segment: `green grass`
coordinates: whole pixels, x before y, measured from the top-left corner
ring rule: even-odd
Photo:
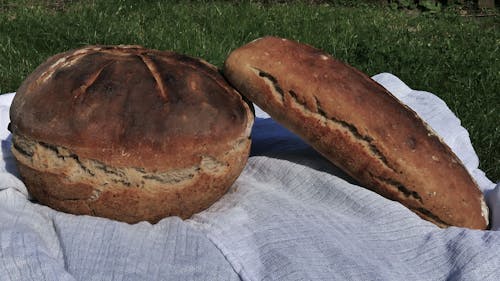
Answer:
[[[350,5],[311,5],[304,2],[296,2],[285,4],[260,4],[253,1],[161,1],[41,1],[22,1],[0,1],[0,93],[15,91],[21,82],[34,68],[48,57],[59,52],[89,44],[137,44],[156,49],[167,49],[203,58],[219,67],[231,50],[256,38],[266,35],[276,35],[308,43],[324,50],[370,75],[382,72],[390,72],[398,76],[412,88],[432,92],[441,97],[462,121],[463,126],[467,128],[480,159],[480,166],[494,182],[500,180],[500,37],[498,29],[499,20],[498,16],[478,18],[461,16],[454,12],[428,14],[392,10],[386,7],[362,4]]]

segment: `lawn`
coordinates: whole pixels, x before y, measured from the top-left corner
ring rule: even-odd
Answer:
[[[77,1],[44,1],[23,0],[19,1],[0,1],[0,93],[15,91],[21,82],[34,68],[48,57],[59,52],[89,44],[137,44],[156,49],[167,49],[203,58],[220,67],[228,53],[233,49],[256,38],[266,35],[275,35],[301,41],[315,46],[371,75],[383,72],[390,72],[398,76],[412,88],[429,91],[441,97],[467,128],[480,159],[480,166],[492,181],[500,181],[500,37],[498,16],[476,17],[454,8],[440,13],[421,13],[417,11],[394,10],[382,5],[356,4],[313,4],[301,2],[265,4],[255,1]]]

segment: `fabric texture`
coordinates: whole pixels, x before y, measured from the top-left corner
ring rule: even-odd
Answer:
[[[392,74],[384,73],[372,77],[418,113],[443,139],[459,157],[485,193],[491,214],[492,231],[482,231],[453,227],[441,229],[422,219],[400,204],[386,199],[360,186],[356,182],[326,160],[296,136],[272,120],[267,114],[256,108],[256,120],[253,130],[251,156],[245,169],[226,195],[208,209],[184,221],[175,217],[166,218],[154,225],[144,222],[132,225],[101,218],[65,214],[32,202],[23,183],[19,179],[10,149],[10,135],[7,129],[9,107],[14,94],[0,95],[0,138],[1,142],[0,167],[0,280],[493,280],[500,280],[500,186],[490,181],[478,167],[479,161],[473,149],[467,132],[444,102],[431,93],[412,90]]]

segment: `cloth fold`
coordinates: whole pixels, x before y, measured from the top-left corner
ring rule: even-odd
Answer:
[[[10,152],[10,134],[7,129],[9,108],[14,94],[0,96],[0,230],[0,280],[500,280],[500,186],[490,181],[478,167],[479,160],[472,147],[468,133],[444,102],[431,93],[412,90],[393,74],[383,73],[372,77],[421,116],[454,151],[485,193],[491,213],[492,231],[481,231],[453,227],[441,229],[419,217],[400,204],[386,199],[358,185],[355,181],[327,161],[299,138],[269,118],[267,114],[256,108],[257,119],[253,128],[251,156],[243,172],[224,197],[208,209],[184,221],[175,217],[166,218],[154,225],[144,222],[132,225],[100,218],[65,214],[31,202],[25,187],[18,178],[13,157]]]

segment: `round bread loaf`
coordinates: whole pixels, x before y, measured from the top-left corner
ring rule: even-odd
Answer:
[[[319,152],[365,186],[390,199],[397,200],[423,218],[441,227],[456,226],[483,229],[488,227],[488,210],[482,194],[474,180],[451,150],[417,115],[381,86],[366,75],[323,52],[310,46],[289,40],[273,37],[266,37],[254,41],[233,51],[226,60],[223,73],[232,85],[276,120],[304,139]]]
[[[60,211],[104,217],[131,223],[146,220],[154,223],[164,217],[176,215],[185,218],[208,207],[223,195],[240,174],[248,158],[250,146],[250,134],[253,116],[249,106],[219,73],[215,67],[202,60],[171,52],[145,49],[139,46],[90,46],[55,55],[40,66],[22,83],[15,96],[10,111],[12,139],[12,151],[17,161],[20,174],[31,195],[40,202]]]

